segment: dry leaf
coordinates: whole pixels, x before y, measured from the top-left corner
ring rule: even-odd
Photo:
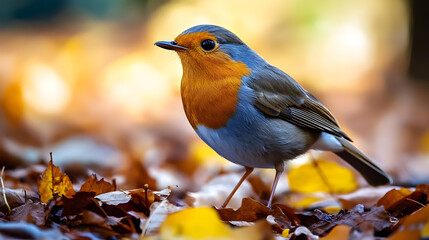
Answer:
[[[352,227],[360,227],[362,222],[367,222],[371,224],[375,231],[381,231],[386,228],[393,227],[396,222],[392,222],[392,218],[384,208],[385,207],[375,207],[371,208],[369,212],[365,212],[363,206],[359,204],[353,208],[349,211],[345,212],[342,211],[337,214],[331,215],[324,213],[319,210],[315,210],[315,216],[320,220],[308,227],[310,231],[317,235],[323,235],[332,228],[337,225],[346,225]]]
[[[280,226],[281,230],[288,229],[292,227],[292,226],[296,226],[300,225],[300,220],[296,215],[294,209],[291,208],[287,206],[280,204],[274,204],[271,211],[270,210],[270,215],[273,216],[275,222]]]
[[[35,203],[30,200],[24,204],[20,206],[13,209],[11,215],[11,221],[17,221],[15,222],[23,221],[33,223],[37,225],[37,226],[41,226],[45,225],[45,205],[41,203]]]
[[[103,217],[91,211],[83,211],[81,215],[81,220],[75,222],[76,227],[75,225],[74,227],[81,230],[82,231],[90,232],[91,233],[96,233],[98,236],[98,238],[109,239],[115,236],[119,235],[119,233],[113,230],[112,226],[111,226],[107,224],[107,220],[110,216],[104,217]]]
[[[217,209],[217,211],[223,221],[243,221],[252,222],[267,217],[269,213],[269,209],[265,205],[250,198],[243,198],[242,201],[241,207],[236,210],[229,208],[221,209]]]
[[[17,207],[25,203],[25,196],[26,194],[24,190],[22,189],[15,189],[5,188],[4,190],[6,197],[8,203],[11,208]],[[3,196],[3,189],[0,188],[0,209],[3,210],[7,210],[5,202]]]
[[[150,207],[150,214],[149,219],[148,217],[146,221],[141,222],[142,235],[152,234],[158,231],[160,226],[163,224],[168,215],[176,212],[183,209],[183,207],[178,207],[171,203],[167,200],[164,200],[160,202],[154,202]]]
[[[81,221],[82,224],[89,225],[96,225],[100,227],[104,227],[110,229],[112,228],[106,224],[106,218],[99,215],[91,211],[83,211]]]
[[[108,205],[116,205],[123,204],[127,203],[131,201],[135,204],[143,204],[147,208],[154,202],[156,197],[159,199],[161,198],[165,198],[165,194],[169,194],[169,190],[165,191],[156,192],[156,194],[150,190],[140,189],[133,189],[135,190],[121,191],[113,191],[105,193],[95,196],[95,198]]]
[[[377,206],[383,205],[387,211],[391,213],[394,217],[408,215],[425,206],[428,199],[428,195],[422,184],[418,191],[417,187],[414,193],[407,189],[402,189],[398,190],[394,189],[390,191],[383,197],[377,202]]]
[[[131,196],[128,192],[124,191],[115,191],[102,194],[101,194],[94,197],[99,200],[105,204],[112,205],[117,205],[127,203],[131,200]]]
[[[429,207],[427,206],[406,217],[402,220],[402,224],[392,236],[387,239],[392,240],[400,240],[404,239],[411,240],[418,240],[423,239],[424,235],[423,229],[424,230],[423,226],[429,224]]]
[[[87,179],[81,187],[82,188],[78,191],[81,192],[95,192],[95,195],[103,194],[104,193],[111,192],[116,190],[116,186],[110,183],[105,181],[104,178],[103,178],[99,180],[98,181],[96,176],[91,176],[87,178]]]
[[[416,191],[418,191],[422,192],[426,194],[429,194],[429,184],[420,184],[416,187]]]
[[[55,166],[53,163],[52,157],[48,166],[44,172],[43,171],[42,177],[38,182],[38,189],[40,196],[40,200],[45,203],[56,195],[59,196],[64,196],[70,198],[75,194],[72,183],[67,175],[62,172],[59,167]]]
[[[131,201],[136,204],[144,204],[146,208],[149,208],[151,204],[155,201],[155,197],[154,193],[150,190],[141,189],[138,189],[134,190],[126,191],[131,197]]]
[[[118,224],[123,218],[119,218],[111,216],[104,217],[97,214],[91,211],[83,211],[81,220],[82,224],[91,225],[97,225],[108,229],[112,229],[111,228],[110,226],[114,226]]]
[[[401,200],[412,193],[413,191],[410,190],[405,188],[402,188],[398,189],[393,189],[386,193],[383,197],[378,200],[377,205],[378,206],[384,206],[386,210],[387,209],[388,209]]]
[[[62,197],[63,207],[62,216],[69,216],[76,215],[80,213],[86,209],[89,205],[94,204],[95,199],[94,198],[95,193],[93,192],[78,192],[71,198]]]
[[[375,205],[379,199],[383,197],[386,193],[394,188],[394,186],[382,186],[378,187],[364,187],[357,190],[351,193],[345,194],[338,196],[343,208],[344,209],[348,209],[348,210],[352,208],[358,204],[361,204],[365,206],[365,208],[370,208]]]

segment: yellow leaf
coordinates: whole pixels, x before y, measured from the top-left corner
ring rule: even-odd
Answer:
[[[307,163],[295,168],[291,169],[288,175],[288,178],[291,190],[296,192],[309,193],[320,191],[334,193],[348,193],[354,191],[358,186],[353,173],[349,168],[343,167],[333,162],[318,159],[316,165],[312,162]]]
[[[230,228],[221,221],[217,213],[214,209],[207,207],[200,207],[196,208],[188,208],[182,211],[177,212],[172,214],[167,217],[164,223],[160,226],[161,239],[171,239],[177,237],[182,237],[194,239],[199,239],[213,237],[219,238],[224,237],[230,236],[232,232]]]
[[[284,238],[288,238],[290,231],[290,229],[286,228],[288,229],[284,229],[282,232],[281,236]]]
[[[342,210],[343,209],[339,206],[326,206],[328,207],[324,207],[323,210],[325,212],[329,214],[335,214]]]
[[[48,166],[44,172],[43,171],[42,177],[38,182],[38,189],[41,201],[45,203],[52,198],[54,195],[63,196],[70,198],[75,194],[72,183],[67,175],[62,172],[59,167],[53,165],[52,154],[51,159]]]
[[[199,141],[191,145],[191,154],[194,160],[199,164],[203,164],[206,162],[214,163],[221,166],[222,165],[226,163],[225,159],[218,155],[215,151],[202,141]]]
[[[302,208],[306,208],[313,204],[317,202],[319,202],[324,199],[322,199],[318,197],[308,196],[304,195],[299,201],[295,202],[292,203],[294,209],[295,208],[302,209]]]

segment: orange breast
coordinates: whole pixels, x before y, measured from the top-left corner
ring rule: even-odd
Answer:
[[[250,74],[250,70],[243,62],[235,62],[227,55],[221,52],[199,57],[198,55],[191,56],[192,53],[179,54],[182,61],[183,69],[183,76],[181,86],[181,94],[185,112],[188,119],[194,129],[200,124],[212,129],[217,129],[225,126],[236,110],[239,89],[241,85],[241,78],[246,75]]]

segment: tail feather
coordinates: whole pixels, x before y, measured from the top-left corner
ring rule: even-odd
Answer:
[[[338,141],[342,144],[344,150],[340,152],[334,152],[339,156],[357,170],[367,181],[371,185],[375,186],[384,185],[392,183],[392,179],[369,159],[369,158],[350,143],[346,139],[338,137]]]

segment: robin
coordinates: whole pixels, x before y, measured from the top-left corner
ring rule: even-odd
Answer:
[[[162,48],[175,51],[179,55],[183,68],[183,74],[181,84],[181,95],[185,113],[191,125],[201,139],[220,155],[230,161],[245,167],[245,173],[223,204],[222,208],[226,207],[229,201],[245,179],[250,175],[254,168],[274,168],[276,173],[267,207],[271,208],[276,187],[284,168],[284,162],[292,159],[312,149],[334,152],[354,168],[373,186],[383,185],[391,183],[391,178],[378,167],[364,154],[351,144],[351,140],[340,128],[336,120],[327,108],[286,73],[271,65],[249,47],[233,33],[226,29],[215,25],[199,25],[190,28],[176,37],[174,41],[159,41],[154,44]]]

